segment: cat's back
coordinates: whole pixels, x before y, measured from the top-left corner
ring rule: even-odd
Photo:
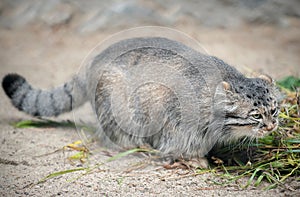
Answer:
[[[159,37],[136,37],[138,38],[125,39],[112,44],[105,49],[100,53],[93,59],[93,66],[97,66],[97,64],[107,64],[121,56],[123,56],[129,53],[132,55],[135,53],[139,53],[143,51],[151,50],[158,52],[154,54],[147,54],[150,55],[159,55],[157,54],[162,51],[174,53],[192,61],[195,58],[207,58],[206,56],[181,43],[174,40],[171,40],[167,38]],[[168,58],[167,53],[165,58]]]
[[[220,82],[229,77],[242,77],[242,75],[235,69],[229,66],[221,60],[215,57],[204,54],[189,47],[177,41],[161,37],[139,37],[120,41],[111,45],[96,56],[90,64],[87,70],[87,79],[89,79],[90,87],[93,86],[93,92],[103,72],[117,72],[122,73],[128,77],[135,77],[130,75],[141,75],[147,78],[153,78],[154,81],[159,76],[164,75],[166,81],[175,80],[179,83],[181,79],[188,80],[193,84],[200,82],[211,88],[213,88]]]

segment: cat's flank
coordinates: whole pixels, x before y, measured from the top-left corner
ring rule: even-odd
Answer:
[[[271,78],[264,75],[257,78],[247,78],[235,69],[218,58],[202,54],[178,42],[164,38],[156,37],[147,37],[145,38],[134,38],[121,41],[112,45],[98,55],[87,65],[85,70],[74,77],[71,81],[51,90],[43,90],[37,89],[28,84],[24,78],[16,74],[9,74],[4,77],[2,84],[4,90],[14,106],[18,109],[34,116],[56,116],[62,113],[70,111],[88,101],[90,102],[98,119],[99,127],[96,132],[101,140],[107,140],[123,147],[150,146],[159,150],[163,155],[170,156],[174,159],[194,159],[199,161],[204,168],[207,164],[203,158],[216,144],[222,144],[246,137],[254,138],[263,136],[274,130],[278,124],[278,103],[276,95],[276,89]]]

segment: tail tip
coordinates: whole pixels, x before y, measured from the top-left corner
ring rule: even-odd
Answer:
[[[13,73],[14,74],[8,74],[4,77],[2,82],[2,86],[4,90],[4,91],[9,98],[12,98],[13,95],[20,85],[21,85],[25,82],[26,82],[25,78],[17,74]]]

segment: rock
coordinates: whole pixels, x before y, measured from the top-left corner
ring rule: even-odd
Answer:
[[[62,25],[65,24],[69,23],[71,19],[73,14],[73,10],[71,6],[67,4],[62,3],[54,6],[48,11],[44,13],[41,14],[40,19],[41,21],[50,26]]]
[[[115,3],[108,5],[108,9],[102,9],[95,13],[86,21],[81,24],[78,28],[78,32],[82,33],[91,32],[98,30],[117,27],[126,27],[142,25],[162,25],[167,21],[162,17],[160,16],[158,12],[157,12],[151,8],[137,2],[137,1],[130,0],[128,1],[124,1]]]
[[[30,1],[22,1],[18,2],[18,1],[5,2],[3,6],[4,6],[4,8],[1,19],[0,20],[0,24],[5,27],[12,28],[16,28],[25,26],[32,21],[37,15],[38,11],[42,5],[42,1],[38,2],[34,2],[33,0],[28,0]]]
[[[29,25],[33,23],[37,23],[42,21],[44,23],[51,26],[68,22],[71,18],[72,12],[71,6],[62,2],[62,0],[37,0],[39,1],[33,0],[22,1],[16,0],[12,0],[3,4],[3,13],[0,22],[1,25],[10,28],[18,28],[23,27]]]
[[[195,1],[167,0],[155,0],[151,1],[143,0],[106,1],[102,0],[90,0],[88,1],[76,0],[0,0],[0,26],[4,27],[13,28],[25,27],[32,24],[41,23],[48,27],[67,24],[73,22],[69,28],[75,28],[77,32],[84,33],[115,28],[126,28],[147,25],[176,26],[183,23],[201,25],[209,27],[215,27],[230,28],[249,23],[264,24],[271,24],[284,27],[289,26],[289,18],[300,18],[300,0],[255,0],[251,1],[247,0],[224,0],[220,1],[216,0],[207,1],[203,0]]]

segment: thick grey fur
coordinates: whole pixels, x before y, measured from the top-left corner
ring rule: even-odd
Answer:
[[[97,56],[87,65],[85,70],[81,72],[70,81],[59,87],[49,90],[41,90],[31,87],[24,78],[16,74],[10,74],[5,77],[2,84],[7,95],[11,98],[12,104],[20,110],[35,116],[56,116],[62,113],[70,111],[88,101],[91,103],[99,122],[97,134],[101,140],[105,139],[124,147],[142,146],[147,145],[159,150],[165,155],[169,155],[173,158],[202,158],[211,150],[214,145],[225,143],[244,137],[260,137],[275,129],[278,123],[277,118],[277,111],[278,105],[276,88],[269,77],[265,76],[258,78],[246,78],[241,73],[218,58],[202,54],[178,42],[164,38],[156,37],[149,38],[136,38],[124,40],[112,45]]]

